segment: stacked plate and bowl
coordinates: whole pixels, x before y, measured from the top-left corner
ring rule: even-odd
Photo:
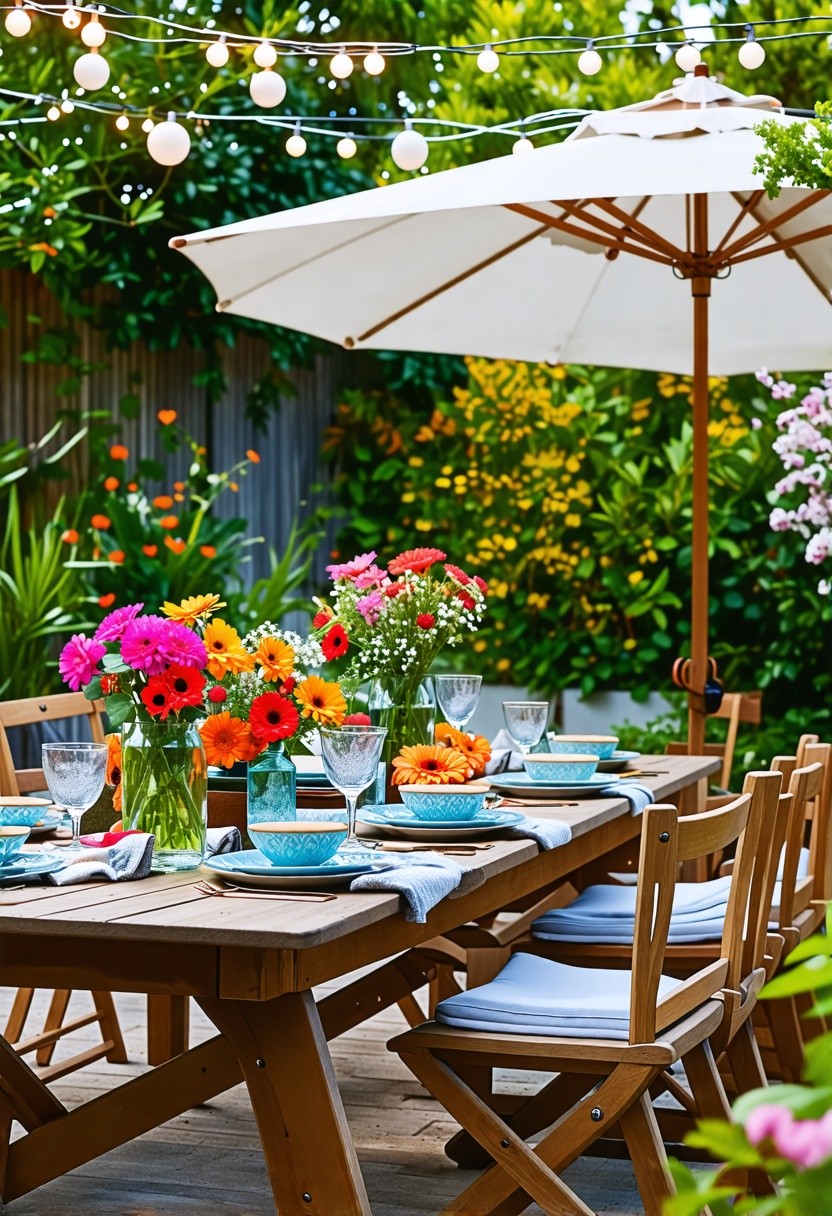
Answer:
[[[0,886],[19,882],[22,878],[50,873],[62,867],[63,861],[60,856],[23,851],[23,846],[32,836],[44,831],[52,831],[61,821],[61,817],[49,814],[50,800],[17,796],[2,796],[0,800]]]

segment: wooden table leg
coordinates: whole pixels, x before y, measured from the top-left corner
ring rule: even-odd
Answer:
[[[148,1061],[151,1065],[158,1066],[187,1051],[189,1042],[189,998],[181,996],[155,995],[147,995],[147,1049]]]
[[[370,1206],[318,1012],[311,992],[288,993],[265,1003],[200,997],[198,1002],[236,1052],[250,1094],[278,1211],[285,1216],[371,1216]]]

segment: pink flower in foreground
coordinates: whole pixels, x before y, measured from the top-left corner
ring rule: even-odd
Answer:
[[[148,675],[161,674],[171,662],[163,648],[166,630],[170,622],[164,617],[150,615],[137,618],[128,625],[122,638],[121,647],[121,656],[126,664],[136,670],[144,671]]]
[[[116,641],[122,637],[127,626],[141,611],[144,606],[143,602],[118,608],[104,617],[94,634],[94,640],[101,642]]]
[[[174,621],[166,621],[167,627],[163,632],[160,649],[169,664],[197,668],[204,668],[207,662],[207,653],[202,639],[184,624]]]
[[[383,584],[389,581],[387,577],[387,571],[374,564],[372,564],[354,578],[355,586],[360,589],[366,589],[378,584]]]
[[[94,676],[101,674],[97,665],[106,652],[106,647],[100,642],[81,634],[72,636],[70,640],[64,647],[59,658],[59,672],[72,691],[78,691],[92,680]]]
[[[832,1112],[828,1112],[820,1119],[796,1120],[792,1112],[787,1108],[773,1104],[764,1104],[751,1112],[746,1122],[745,1129],[749,1142],[758,1147],[764,1140],[770,1140],[777,1154],[800,1169],[810,1169],[820,1165],[832,1156]]]
[[[360,613],[368,625],[374,625],[377,621],[382,611],[383,599],[382,594],[378,591],[373,591],[357,601],[355,605],[356,610]]]
[[[341,564],[333,564],[326,567],[327,572],[333,581],[341,579],[353,580],[370,568],[376,559],[377,553],[373,552],[358,555],[349,562]]]

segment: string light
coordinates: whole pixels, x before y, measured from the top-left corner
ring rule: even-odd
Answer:
[[[117,117],[115,121],[115,125],[118,130],[123,132],[129,129],[129,118],[126,113],[123,113]]]
[[[256,73],[250,78],[249,87],[250,95],[255,104],[263,108],[273,108],[281,103],[286,95],[286,85],[282,76],[271,68],[267,68],[260,72]]]
[[[99,19],[98,14],[94,12],[90,17],[89,21],[81,30],[81,39],[84,44],[91,48],[100,48],[105,42],[107,35],[106,29],[101,23]]]
[[[255,48],[253,56],[254,61],[260,68],[265,69],[273,67],[277,61],[278,55],[275,49],[269,42],[264,40]]]
[[[480,70],[485,73],[491,73],[495,72],[499,69],[500,63],[499,56],[494,50],[491,44],[486,44],[484,48],[479,54],[477,58],[477,65]]]
[[[151,118],[146,118],[143,122],[141,126],[142,131],[146,133],[151,132],[154,128],[155,124]]]
[[[599,53],[594,49],[594,45],[591,39],[587,44],[586,48],[583,53],[579,56],[577,64],[578,69],[583,75],[592,76],[598,73],[601,69],[603,65],[603,61]]]
[[[391,153],[394,163],[401,169],[407,171],[414,171],[420,169],[425,163],[428,157],[429,149],[428,143],[423,135],[412,128],[412,120],[407,119],[405,123],[405,129],[394,138],[391,148]]]
[[[678,67],[682,72],[689,73],[701,62],[701,55],[700,50],[689,41],[683,44],[676,52],[674,58]]]
[[[216,68],[220,68],[227,64],[230,54],[225,35],[222,35],[217,41],[210,44],[206,50],[206,58],[209,64]]]
[[[373,76],[377,76],[382,74],[386,66],[386,62],[383,55],[379,53],[378,49],[375,47],[364,57],[363,64],[364,71]]]
[[[4,23],[7,32],[14,37],[24,37],[29,33],[32,23],[28,12],[23,6],[21,0],[15,0],[15,7],[7,12]]]
[[[738,59],[741,65],[748,70],[755,70],[762,65],[766,57],[765,49],[756,39],[753,26],[746,25],[746,40],[740,48],[738,54]]]
[[[288,154],[294,158],[298,158],[304,155],[307,149],[307,143],[301,132],[301,124],[296,122],[292,135],[286,140],[285,149]]]
[[[352,74],[354,63],[343,47],[332,58],[329,65],[331,74],[336,80],[345,80]]]
[[[73,69],[73,74],[77,84],[82,88],[93,91],[102,88],[109,81],[110,71],[108,62],[99,52],[96,47],[76,59]]]
[[[61,118],[61,112],[58,106],[52,105],[47,111],[47,118],[53,122]]]
[[[336,150],[339,156],[343,159],[350,159],[356,155],[358,149],[355,140],[349,135],[340,139],[336,145]]]
[[[66,98],[60,102],[60,110],[66,115],[73,113],[75,108],[74,102],[70,98]]]
[[[515,155],[522,155],[534,151],[534,144],[525,134],[521,134],[520,138],[513,143],[511,151]]]
[[[153,160],[166,167],[172,167],[181,163],[187,158],[191,145],[190,137],[186,128],[176,120],[176,113],[170,112],[166,120],[154,126],[147,136],[147,149]]]
[[[76,5],[75,0],[67,0],[66,8],[62,16],[62,23],[65,28],[72,30],[77,29],[81,23],[81,18]]]

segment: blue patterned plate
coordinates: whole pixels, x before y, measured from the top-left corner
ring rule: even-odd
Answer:
[[[588,781],[563,783],[535,781],[523,772],[512,772],[494,776],[490,778],[492,788],[502,793],[517,797],[548,797],[554,795],[558,797],[598,796],[598,792],[617,785],[619,779],[616,774],[595,773]]]
[[[65,858],[58,854],[26,853],[17,855],[12,864],[0,867],[0,887],[8,882],[18,882],[23,878],[48,874],[64,868]]]
[[[638,761],[642,754],[634,751],[616,750],[611,757],[605,760],[599,760],[598,767],[598,772],[618,772],[624,769],[628,763]]]
[[[313,866],[275,866],[258,850],[251,849],[217,855],[206,860],[203,864],[218,873],[223,874],[233,873],[251,875],[294,876],[334,876],[364,872],[371,868],[375,858],[369,857],[366,861],[362,858],[356,858],[354,850],[348,858],[342,853],[338,853],[327,862]]]
[[[389,805],[378,808],[361,808],[358,813],[359,821],[382,830],[388,835],[405,839],[430,840],[439,843],[448,838],[457,841],[461,839],[493,834],[524,820],[523,814],[511,811],[483,811],[474,817],[465,820],[445,821],[430,821],[420,820],[400,805]]]

